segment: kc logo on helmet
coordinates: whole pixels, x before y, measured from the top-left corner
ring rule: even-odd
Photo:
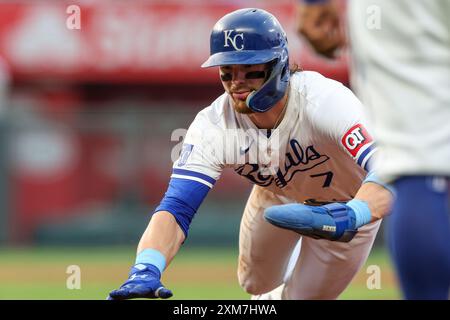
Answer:
[[[356,157],[360,149],[364,146],[372,142],[373,141],[372,137],[368,134],[366,130],[361,124],[357,124],[348,130],[341,140],[345,148],[350,152],[353,157]]]
[[[232,33],[235,31],[233,30],[224,30],[224,47],[229,47],[229,41],[236,51],[240,51],[244,49],[244,37],[243,33],[238,33],[233,36],[232,37]],[[241,46],[238,47],[237,43],[237,39],[240,38],[241,40]]]

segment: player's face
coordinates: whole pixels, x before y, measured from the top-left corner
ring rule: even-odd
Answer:
[[[246,106],[246,98],[251,92],[259,89],[264,83],[266,79],[268,71],[267,64],[258,64],[256,65],[235,65],[221,66],[219,70],[222,83],[225,90],[230,96],[232,98],[234,107],[237,112],[245,114],[249,114],[254,112]]]

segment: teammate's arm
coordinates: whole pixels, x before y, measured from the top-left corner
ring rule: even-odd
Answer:
[[[322,55],[330,58],[334,57],[338,49],[344,46],[346,41],[344,28],[338,10],[334,1],[324,0],[299,0],[297,6],[296,26],[298,34],[305,38],[316,52]]]

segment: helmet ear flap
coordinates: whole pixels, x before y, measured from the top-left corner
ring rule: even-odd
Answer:
[[[273,64],[272,69],[268,76],[268,78],[262,86],[262,87],[248,95],[246,102],[247,106],[252,110],[256,112],[265,112],[271,109],[276,103],[282,99],[287,89],[290,77],[289,68],[289,61],[286,50],[285,54],[281,54],[280,57],[271,61]]]
[[[265,81],[267,81],[270,77],[273,71],[273,70],[277,63],[278,59],[275,59],[267,63],[267,67],[268,73],[267,71]]]
[[[285,64],[283,68],[282,67],[281,75],[282,79],[286,74],[287,73],[291,72],[289,70],[289,64]]]

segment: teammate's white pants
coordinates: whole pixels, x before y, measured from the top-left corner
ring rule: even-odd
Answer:
[[[280,199],[271,192],[255,185],[248,200],[241,223],[240,232],[238,276],[239,282],[245,291],[253,295],[263,295],[259,298],[272,299],[335,299],[342,293],[365,262],[368,256],[380,225],[380,221],[360,228],[358,233],[352,241],[348,243],[335,242],[302,237],[300,254],[293,267],[292,274],[285,278],[291,256],[300,236],[296,233],[276,227],[265,221],[263,217],[264,208],[281,203]]]

